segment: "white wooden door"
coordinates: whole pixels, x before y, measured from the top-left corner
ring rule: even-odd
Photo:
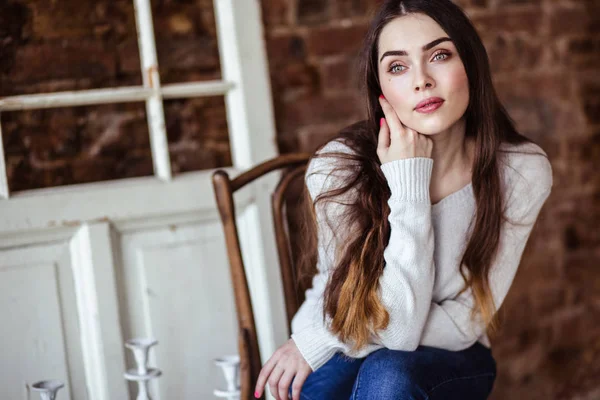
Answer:
[[[223,81],[160,86],[158,73],[149,0],[135,0],[144,86],[25,96],[0,99],[0,111],[145,100],[156,176],[10,193],[5,173],[3,151],[0,151],[0,377],[0,399],[25,400],[40,398],[28,389],[36,380],[59,379],[67,384],[59,393],[59,399],[88,400],[134,399],[137,391],[124,380],[123,373],[135,363],[122,343],[132,337],[154,337],[160,342],[151,352],[150,366],[163,370],[163,375],[150,385],[152,399],[213,399],[212,391],[224,381],[212,359],[237,352],[237,329],[229,270],[223,236],[213,196],[210,170],[171,176],[162,105],[163,99],[221,94],[225,95],[233,163],[231,176],[276,154],[274,125],[259,6],[257,0],[215,0]],[[267,195],[276,178],[271,176],[244,190],[235,198],[240,216],[240,231],[253,303],[256,311],[262,355],[265,360],[288,336]]]

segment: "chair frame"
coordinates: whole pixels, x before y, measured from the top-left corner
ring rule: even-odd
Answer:
[[[293,153],[280,156],[266,161],[241,174],[232,180],[223,169],[215,171],[212,176],[215,197],[224,230],[235,300],[236,311],[238,322],[238,347],[240,358],[240,399],[254,399],[253,390],[262,366],[254,314],[241,250],[236,218],[236,212],[233,197],[235,192],[259,178],[275,170],[288,169],[282,176],[271,196],[272,213],[285,301],[288,332],[291,332],[291,321],[299,307],[299,295],[296,284],[297,280],[293,265],[286,225],[284,207],[284,196],[289,186],[300,174],[304,175],[311,153]]]

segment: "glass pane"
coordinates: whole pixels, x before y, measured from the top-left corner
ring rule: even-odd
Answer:
[[[14,0],[0,3],[0,49],[2,56],[0,67],[0,97],[24,94],[136,85],[142,84],[133,4],[133,0],[59,1],[37,0]]]
[[[215,19],[212,0],[180,0],[174,1],[152,0],[152,9],[160,76],[162,84],[211,80],[220,80],[221,76]]]
[[[224,99],[220,97],[211,97],[165,101],[165,112],[171,167],[174,174],[182,172],[207,169],[232,165]]]
[[[123,178],[154,175],[144,103],[126,103],[121,104],[22,111],[2,113],[1,120],[9,188],[11,192],[80,183],[103,181]]]

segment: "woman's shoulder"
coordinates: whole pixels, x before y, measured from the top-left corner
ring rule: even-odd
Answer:
[[[311,194],[317,193],[345,186],[348,180],[353,177],[361,165],[356,156],[357,152],[353,148],[345,133],[347,130],[361,128],[362,124],[360,121],[343,129],[337,136],[318,147],[310,161],[307,168],[305,177],[306,183]]]
[[[352,166],[353,162],[349,157],[356,153],[342,138],[337,138],[327,142],[316,150],[308,165],[306,172],[306,182],[310,189],[317,188],[320,192],[326,186],[331,189],[338,185],[351,174],[353,170]]]
[[[349,145],[345,139],[338,137],[327,142],[321,146],[315,151],[315,155],[318,155],[322,158],[335,158],[336,153],[350,154],[354,154],[354,151]]]
[[[545,151],[538,145],[532,142],[525,142],[523,143],[504,143],[500,146],[501,154],[501,170],[504,182],[508,192],[508,201],[517,201],[524,204],[539,201],[544,201],[550,193],[553,183],[553,173],[551,163]]]
[[[326,155],[334,157],[336,153],[351,154],[355,154],[356,152],[350,144],[348,138],[356,135],[359,131],[363,131],[367,129],[367,121],[363,120],[347,126],[340,130],[338,135],[324,144],[318,147],[315,153],[316,154]]]
[[[501,158],[507,178],[512,181],[516,179],[523,179],[530,183],[536,183],[542,186],[551,186],[552,174],[552,166],[547,154],[540,146],[532,142],[525,142],[521,143],[503,143],[500,147],[502,156]]]
[[[356,136],[361,134],[368,130],[368,122],[365,120],[361,120],[353,123],[341,129],[337,135],[317,148],[314,154],[321,154],[332,153],[331,156],[334,157],[333,153],[356,154],[356,151],[350,143],[356,141],[349,138],[356,138]]]
[[[315,151],[308,168],[309,172],[323,171],[330,172],[333,170],[338,170],[347,169],[351,170],[358,165],[357,160],[353,157],[357,152],[351,143],[350,139],[357,131],[366,129],[366,121],[359,121],[348,126],[342,129],[337,136],[331,139],[320,146]]]

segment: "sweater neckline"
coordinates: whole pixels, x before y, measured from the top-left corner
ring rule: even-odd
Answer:
[[[445,205],[456,204],[460,203],[471,195],[472,195],[472,181],[471,181],[460,189],[446,196],[431,206],[433,210],[437,210],[443,208]]]

